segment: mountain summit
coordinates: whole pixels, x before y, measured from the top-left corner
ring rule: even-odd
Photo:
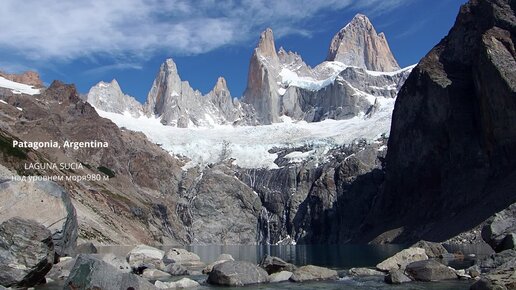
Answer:
[[[350,66],[354,66],[368,69],[374,71],[381,71],[385,72],[398,70],[400,68],[390,49],[385,36],[383,33],[377,33],[370,20],[364,14],[357,14],[350,23],[340,30],[333,38],[331,42],[327,58],[328,61],[338,61]]]
[[[268,124],[281,122],[283,115],[295,120],[304,120],[308,122],[317,122],[326,119],[348,119],[361,115],[377,111],[373,107],[383,101],[385,109],[392,104],[398,89],[408,75],[410,68],[406,70],[399,70],[399,66],[391,53],[383,34],[378,35],[371,23],[364,15],[358,15],[333,38],[330,50],[330,59],[313,68],[309,67],[297,53],[287,51],[282,47],[276,53],[273,33],[270,27],[262,32],[250,61],[247,86],[242,101],[253,106],[259,124]],[[368,71],[381,71],[372,73]]]
[[[253,106],[256,111],[258,119],[262,124],[267,124],[279,122],[280,110],[281,105],[277,91],[279,89],[278,82],[278,78],[280,69],[278,56],[276,52],[273,33],[271,29],[267,28],[261,35],[257,46],[254,50],[249,66],[247,87],[244,93],[243,101]]]
[[[249,107],[232,98],[226,84],[225,79],[219,78],[214,90],[206,96],[202,95],[200,91],[193,89],[187,81],[182,81],[179,75],[176,65],[172,59],[167,59],[161,66],[149,92],[147,101],[145,105],[145,109],[148,115],[159,117],[163,124],[178,127],[208,127],[223,124],[244,124],[248,125],[253,124],[253,112]]]
[[[388,46],[384,34],[377,34],[368,18],[359,14],[334,37],[330,47],[329,60],[325,61],[313,68],[307,65],[299,54],[286,50],[282,47],[277,51],[272,29],[267,28],[261,34],[250,60],[246,89],[240,101],[232,97],[224,78],[219,78],[212,91],[205,95],[191,87],[187,81],[181,80],[177,67],[172,59],[166,60],[160,67],[148,96],[147,101],[142,107],[145,115],[159,118],[162,124],[178,127],[212,127],[216,125],[264,125],[282,122],[289,119],[316,122],[328,119],[342,120],[366,115],[370,117],[383,104],[383,110],[390,110],[397,92],[410,72],[410,68],[401,71]],[[97,109],[118,113],[127,111],[127,108],[116,108],[116,103],[133,103],[128,100],[108,102],[101,97],[93,94],[89,97]],[[117,84],[102,83],[93,92],[97,92],[119,96],[123,95]]]

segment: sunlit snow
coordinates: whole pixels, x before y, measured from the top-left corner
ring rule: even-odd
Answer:
[[[171,154],[185,156],[191,160],[186,168],[197,165],[202,166],[219,161],[225,142],[229,145],[230,157],[235,159],[234,163],[244,168],[278,168],[274,161],[278,155],[268,151],[275,147],[286,147],[293,148],[305,145],[312,145],[312,151],[303,154],[295,153],[287,157],[292,162],[297,162],[314,154],[325,154],[329,148],[344,144],[348,144],[359,138],[363,138],[372,141],[389,132],[392,111],[394,106],[394,99],[380,98],[380,108],[372,117],[367,118],[362,115],[346,120],[325,120],[321,122],[309,123],[302,121],[295,122],[285,116],[281,119],[285,122],[270,125],[256,126],[239,126],[221,125],[210,128],[180,128],[162,125],[157,117],[144,117],[134,118],[130,113],[120,114],[96,110],[100,115],[111,120],[120,127],[124,127],[130,130],[143,132],[152,142],[159,144]]]
[[[24,93],[25,94],[31,95],[40,94],[40,90],[38,89],[34,89],[33,86],[28,85],[15,82],[6,79],[2,77],[0,77],[0,87],[6,88],[11,90],[13,93],[18,94]]]

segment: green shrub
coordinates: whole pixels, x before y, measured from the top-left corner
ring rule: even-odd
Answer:
[[[96,168],[101,172],[105,174],[110,178],[111,178],[115,177],[115,173],[110,169],[104,166],[100,166]]]

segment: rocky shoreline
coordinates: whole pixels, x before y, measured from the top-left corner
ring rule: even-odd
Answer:
[[[512,207],[490,219],[482,230],[482,236],[495,250],[493,254],[475,259],[475,264],[465,269],[455,269],[449,266],[450,261],[465,259],[465,254],[459,252],[451,253],[440,243],[421,241],[401,251],[377,264],[375,268],[354,268],[338,272],[336,270],[314,265],[294,265],[274,256],[265,255],[257,265],[246,261],[236,261],[230,254],[223,254],[211,264],[203,262],[198,255],[183,248],[172,248],[166,251],[146,245],[137,245],[124,257],[118,257],[112,254],[103,255],[97,254],[97,248],[91,243],[82,244],[74,248],[74,255],[62,257],[56,254],[51,231],[35,221],[13,217],[0,225],[0,283],[3,287],[22,288],[33,287],[54,281],[62,281],[65,289],[139,289],[177,289],[194,288],[203,285],[236,286],[270,283],[302,283],[312,281],[336,281],[345,277],[382,277],[386,284],[402,284],[414,282],[435,282],[449,280],[471,280],[471,290],[498,289],[516,289],[516,249],[507,242],[514,236],[514,226],[499,218],[509,215]]]

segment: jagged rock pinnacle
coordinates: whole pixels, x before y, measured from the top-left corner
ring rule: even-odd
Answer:
[[[175,62],[174,63],[173,59],[170,58],[166,59],[166,60],[164,64],[166,68],[169,72],[177,72],[177,68]]]
[[[260,54],[261,55],[267,57],[277,57],[276,49],[275,48],[274,37],[273,32],[271,28],[267,28],[266,30],[261,33],[260,38],[258,45],[257,50]]]
[[[357,14],[352,21],[337,33],[332,40],[328,54],[327,61],[337,61],[342,62],[347,65],[360,67],[376,71],[394,71],[400,68],[391,51],[383,33],[378,34],[371,22],[364,14]]]
[[[229,91],[227,85],[226,81],[224,77],[219,77],[215,86],[213,89],[214,92],[217,93],[225,91]]]

